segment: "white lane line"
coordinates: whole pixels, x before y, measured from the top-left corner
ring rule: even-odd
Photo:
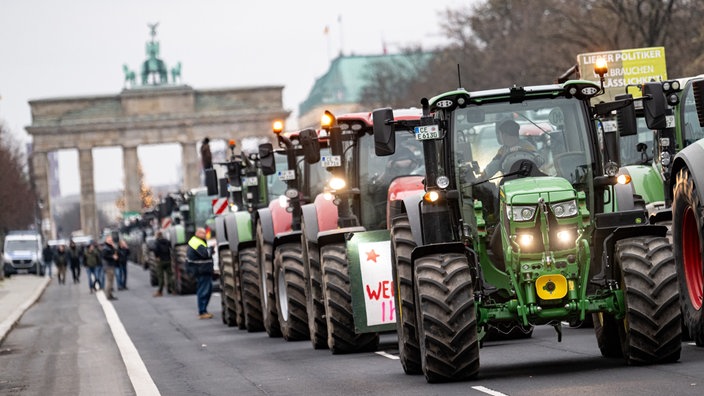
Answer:
[[[394,360],[398,360],[401,359],[397,356],[387,353],[383,351],[378,351],[374,353],[384,357]]]
[[[494,396],[507,396],[506,394],[481,386],[473,386],[472,389],[488,394]]]
[[[160,394],[137,350],[126,331],[113,306],[107,299],[102,290],[96,293],[97,298],[101,305],[105,314],[108,323],[121,355],[131,382],[137,395],[159,396]]]

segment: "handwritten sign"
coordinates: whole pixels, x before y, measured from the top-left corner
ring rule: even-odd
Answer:
[[[350,267],[351,290],[356,333],[394,330],[396,322],[396,310],[390,239],[388,230],[380,230],[378,231],[358,232],[354,233],[347,243],[347,248]]]

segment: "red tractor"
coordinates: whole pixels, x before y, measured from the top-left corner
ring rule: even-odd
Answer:
[[[272,183],[268,191],[284,191],[281,195],[270,198],[268,207],[258,210],[256,224],[257,267],[259,295],[263,325],[270,337],[282,336],[288,341],[309,339],[306,305],[303,250],[301,246],[301,205],[310,202],[322,189],[327,175],[318,163],[320,157],[321,143],[315,130],[307,129],[295,132],[282,133],[282,124],[274,128],[279,147],[275,151],[270,143],[260,146],[260,159],[263,172],[269,175]]]
[[[329,134],[330,155],[321,155],[321,163],[332,175],[324,193],[317,196],[313,204],[303,205],[303,246],[306,265],[308,320],[311,340],[315,349],[328,347],[334,354],[373,350],[378,346],[378,332],[396,329],[396,313],[388,225],[390,213],[396,210],[396,203],[406,195],[423,191],[422,181],[424,172],[420,146],[410,129],[404,133],[400,128],[397,139],[399,149],[389,158],[374,155],[373,121],[370,113],[347,114],[336,118],[327,111],[323,119],[323,127]],[[419,109],[395,113],[396,121],[417,120],[422,115]]]

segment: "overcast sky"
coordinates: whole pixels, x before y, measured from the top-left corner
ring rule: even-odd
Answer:
[[[298,104],[306,98],[316,79],[327,70],[330,60],[340,53],[365,55],[382,53],[384,41],[390,53],[398,52],[399,47],[420,44],[425,49],[431,49],[445,42],[440,30],[439,11],[463,7],[472,0],[393,0],[300,1],[290,0],[255,1],[226,0],[0,0],[0,117],[20,140],[29,141],[23,127],[32,124],[28,100],[69,96],[118,94],[123,86],[122,64],[136,71],[145,57],[145,44],[149,37],[148,23],[158,22],[157,39],[160,43],[160,55],[169,68],[181,61],[183,82],[196,89],[266,85],[284,85],[284,107],[297,115]],[[180,148],[172,146],[159,149],[144,147],[138,152],[149,184],[176,182]],[[107,148],[94,153],[97,192],[122,188],[121,151]],[[63,194],[79,192],[76,152],[61,152],[61,188]]]

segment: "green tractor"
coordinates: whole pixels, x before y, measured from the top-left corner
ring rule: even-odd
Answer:
[[[400,326],[399,343],[400,360],[407,374],[424,373],[429,383],[471,379],[478,375],[480,342],[489,323],[554,326],[561,342],[561,323],[580,321],[593,314],[597,344],[604,357],[623,357],[630,364],[677,362],[681,349],[681,320],[676,273],[671,245],[666,237],[667,227],[649,224],[647,213],[633,194],[615,194],[619,166],[618,133],[600,133],[596,121],[618,110],[621,119],[635,123],[631,97],[590,106],[590,100],[603,92],[603,87],[590,81],[572,80],[559,84],[469,92],[461,88],[423,101],[423,117],[412,125],[417,140],[422,140],[426,173],[424,195],[405,198],[401,213],[392,218],[391,241],[397,276]],[[393,121],[392,109],[380,109],[373,112],[376,155],[389,155],[395,151],[394,128],[410,125]],[[539,128],[538,134],[522,134],[519,130]]]

